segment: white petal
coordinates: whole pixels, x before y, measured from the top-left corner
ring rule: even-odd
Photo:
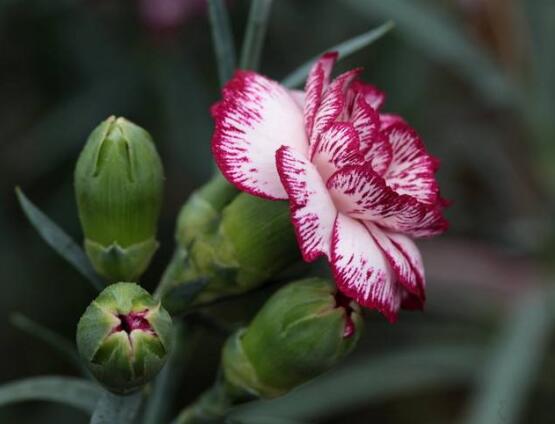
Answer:
[[[280,181],[275,165],[275,152],[283,145],[291,146],[300,152],[306,154],[308,148],[304,125],[302,110],[287,89],[274,82],[250,71],[238,71],[226,85],[223,92],[223,99],[213,110],[216,126],[212,142],[213,153],[219,168],[227,179],[244,191],[260,197],[272,199],[286,199],[287,195]]]
[[[332,230],[334,221],[337,211],[321,177],[314,165],[303,156],[291,148],[284,146],[277,151],[276,162],[281,180],[289,197],[292,222],[296,232],[298,242],[305,261],[312,261],[322,254],[329,257]]]
[[[401,304],[402,287],[397,284],[391,269],[382,251],[364,225],[359,221],[340,213],[335,220],[332,243],[332,254],[331,263],[337,285],[342,292],[364,306],[377,309],[381,312],[391,321],[395,321]]]

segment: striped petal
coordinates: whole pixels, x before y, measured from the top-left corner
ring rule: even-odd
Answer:
[[[376,309],[385,315],[390,322],[395,322],[401,303],[402,287],[395,283],[393,271],[381,249],[375,241],[366,227],[359,221],[339,213],[334,224],[331,251],[331,264],[337,286],[341,292],[354,299],[363,306]]]
[[[385,102],[385,93],[380,90],[376,87],[370,84],[364,83],[358,80],[353,83],[352,88],[355,92],[359,93],[364,99],[366,103],[376,110],[381,108]]]
[[[321,177],[315,166],[301,154],[291,148],[284,146],[277,151],[276,158],[276,165],[284,187],[289,197],[292,221],[304,260],[308,262],[312,261],[321,255],[329,256],[332,231],[333,225],[337,211]]]
[[[283,145],[294,147],[298,151],[306,154],[308,148],[304,125],[302,110],[288,91],[277,83],[255,73],[247,71],[238,71],[226,85],[223,91],[223,99],[212,109],[216,126],[212,142],[212,149],[217,165],[228,180],[242,190],[257,196],[270,199],[286,199],[287,195],[281,183],[275,165],[275,152]]]
[[[316,112],[320,106],[325,89],[328,87],[331,73],[338,57],[338,52],[330,52],[323,55],[310,70],[305,86],[306,100],[304,108],[304,117],[307,133],[309,138],[311,137],[313,129]]]
[[[415,295],[420,299],[422,304],[425,298],[424,270],[420,253],[412,240],[406,236],[383,229],[374,224],[366,221],[365,224],[375,241],[382,250],[395,274],[397,282],[403,285],[407,291]]]
[[[425,204],[434,204],[438,202],[439,188],[435,176],[438,166],[438,160],[427,154],[420,138],[412,128],[401,122],[396,122],[383,132],[392,148],[393,155],[391,163],[384,175],[387,185],[400,194],[407,194]]]
[[[399,232],[406,233],[415,237],[422,237],[435,235],[445,231],[447,224],[438,207],[426,205],[407,195],[400,195],[391,189],[379,175],[366,167],[356,166],[350,166],[339,170],[328,179],[327,186],[338,210],[351,217],[373,222],[392,230]]]
[[[350,120],[358,133],[360,140],[360,148],[365,160],[375,172],[381,175],[388,169],[392,159],[392,148],[388,141],[380,131],[380,114],[368,104],[365,99],[359,96],[354,99]]]
[[[311,148],[315,144],[318,135],[327,130],[333,123],[337,121],[344,109],[346,104],[346,95],[347,89],[352,82],[360,74],[360,69],[355,69],[346,72],[337,77],[329,86],[325,91],[322,98],[321,103],[316,112],[310,138]]]
[[[318,170],[323,180],[326,181],[333,173],[346,166],[355,164],[364,165],[364,159],[360,152],[360,146],[359,137],[354,127],[351,123],[341,122],[332,124],[330,128],[322,133],[318,138],[311,160]]]

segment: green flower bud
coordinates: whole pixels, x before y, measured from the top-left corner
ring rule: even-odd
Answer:
[[[213,187],[208,191],[201,191],[192,197],[182,209],[178,222],[177,240],[184,254],[180,257],[184,260],[179,275],[163,288],[164,304],[174,312],[179,312],[181,307],[172,292],[177,293],[183,284],[200,280],[205,280],[209,282],[198,298],[196,302],[206,302],[223,296],[245,292],[262,284],[299,260],[300,255],[290,217],[289,204],[285,201],[268,201],[243,193],[237,195],[226,205],[214,201],[216,191]]]
[[[316,277],[291,283],[274,294],[261,309],[247,328],[240,330],[230,337],[225,345],[222,356],[222,367],[227,382],[239,392],[267,398],[283,395],[295,387],[317,376],[330,368],[355,347],[362,327],[362,322],[358,305],[338,292],[331,282]]]
[[[148,292],[136,284],[120,282],[107,287],[88,307],[78,323],[76,340],[79,352],[94,376],[111,391],[120,394],[126,394],[141,387],[155,376],[164,365],[170,347],[172,322],[168,312]]]
[[[156,239],[156,229],[162,200],[163,182],[163,170],[161,162],[150,135],[144,130],[123,118],[110,117],[96,128],[91,134],[77,162],[75,173],[75,189],[80,219],[85,237],[85,249],[93,265],[98,272],[114,281],[123,280],[133,280],[144,272],[158,246]]]

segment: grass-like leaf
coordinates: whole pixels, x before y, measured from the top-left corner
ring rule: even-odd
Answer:
[[[89,374],[77,352],[73,343],[50,329],[20,313],[15,313],[10,318],[11,323],[20,330],[32,336],[37,339],[42,341],[53,349],[57,351],[65,358],[79,369],[85,376],[89,376]]]
[[[553,318],[550,311],[552,305],[547,300],[554,297],[552,292],[550,297],[542,290],[530,294],[520,301],[515,311],[507,318],[492,354],[485,367],[480,373],[480,380],[464,422],[468,424],[488,424],[501,421],[505,424],[509,424],[521,422],[521,414],[526,400],[547,349],[553,323]]]
[[[18,200],[23,211],[28,219],[40,235],[46,242],[52,248],[79,271],[97,290],[102,290],[105,285],[101,278],[96,274],[83,250],[64,231],[30,201],[19,187],[16,190]]]
[[[30,378],[7,383],[0,387],[0,407],[16,403],[28,401],[47,401],[65,404],[82,410],[89,413],[92,413],[102,393],[102,389],[95,384],[86,380],[77,378],[54,376]]]
[[[372,402],[378,402],[420,390],[449,387],[472,382],[480,370],[475,368],[483,356],[483,350],[473,345],[456,345],[452,346],[431,346],[387,353],[382,356],[371,358],[331,372],[281,398],[270,401],[257,401],[235,409],[229,416],[242,420],[265,416],[285,419],[314,421],[328,417],[333,413],[367,405]]]
[[[121,396],[105,391],[100,398],[95,409],[90,421],[90,424],[129,424],[133,422],[139,410],[142,399],[142,395],[140,392],[132,395],[125,396]]]
[[[246,32],[242,46],[241,55],[239,66],[242,69],[248,69],[257,70],[260,63],[263,47],[265,37],[272,4],[272,0],[252,0],[252,2],[249,14]]]
[[[393,22],[389,21],[380,26],[327,49],[326,51],[337,51],[340,59],[344,58],[368,46],[386,34],[395,26]],[[300,85],[304,82],[311,68],[321,55],[321,54],[314,57],[288,75],[282,80],[282,84],[290,88],[298,87]]]
[[[230,79],[234,71],[236,58],[232,32],[226,7],[223,0],[208,0],[210,22],[211,24],[213,41],[217,62],[220,83],[222,87],[226,81]]]

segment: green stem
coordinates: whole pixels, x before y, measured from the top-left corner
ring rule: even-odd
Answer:
[[[195,402],[183,410],[171,424],[204,424],[217,422],[221,422],[223,417],[227,414],[228,410],[235,404],[235,400],[226,386],[222,379],[218,379],[214,385],[200,396]]]
[[[132,395],[125,396],[121,396],[105,391],[101,398],[100,398],[90,421],[90,424],[132,424],[139,410],[142,399],[142,393],[136,393]]]
[[[155,382],[145,410],[143,424],[155,424],[167,422],[168,414],[168,410],[174,399],[185,367],[192,352],[195,340],[195,335],[190,327],[182,322],[177,322],[174,327],[174,335],[173,339],[174,343],[167,363],[160,373]]]
[[[186,250],[178,246],[175,250],[173,255],[164,272],[157,288],[154,293],[154,297],[157,299],[161,299],[166,292],[178,281],[185,270],[187,253]]]

